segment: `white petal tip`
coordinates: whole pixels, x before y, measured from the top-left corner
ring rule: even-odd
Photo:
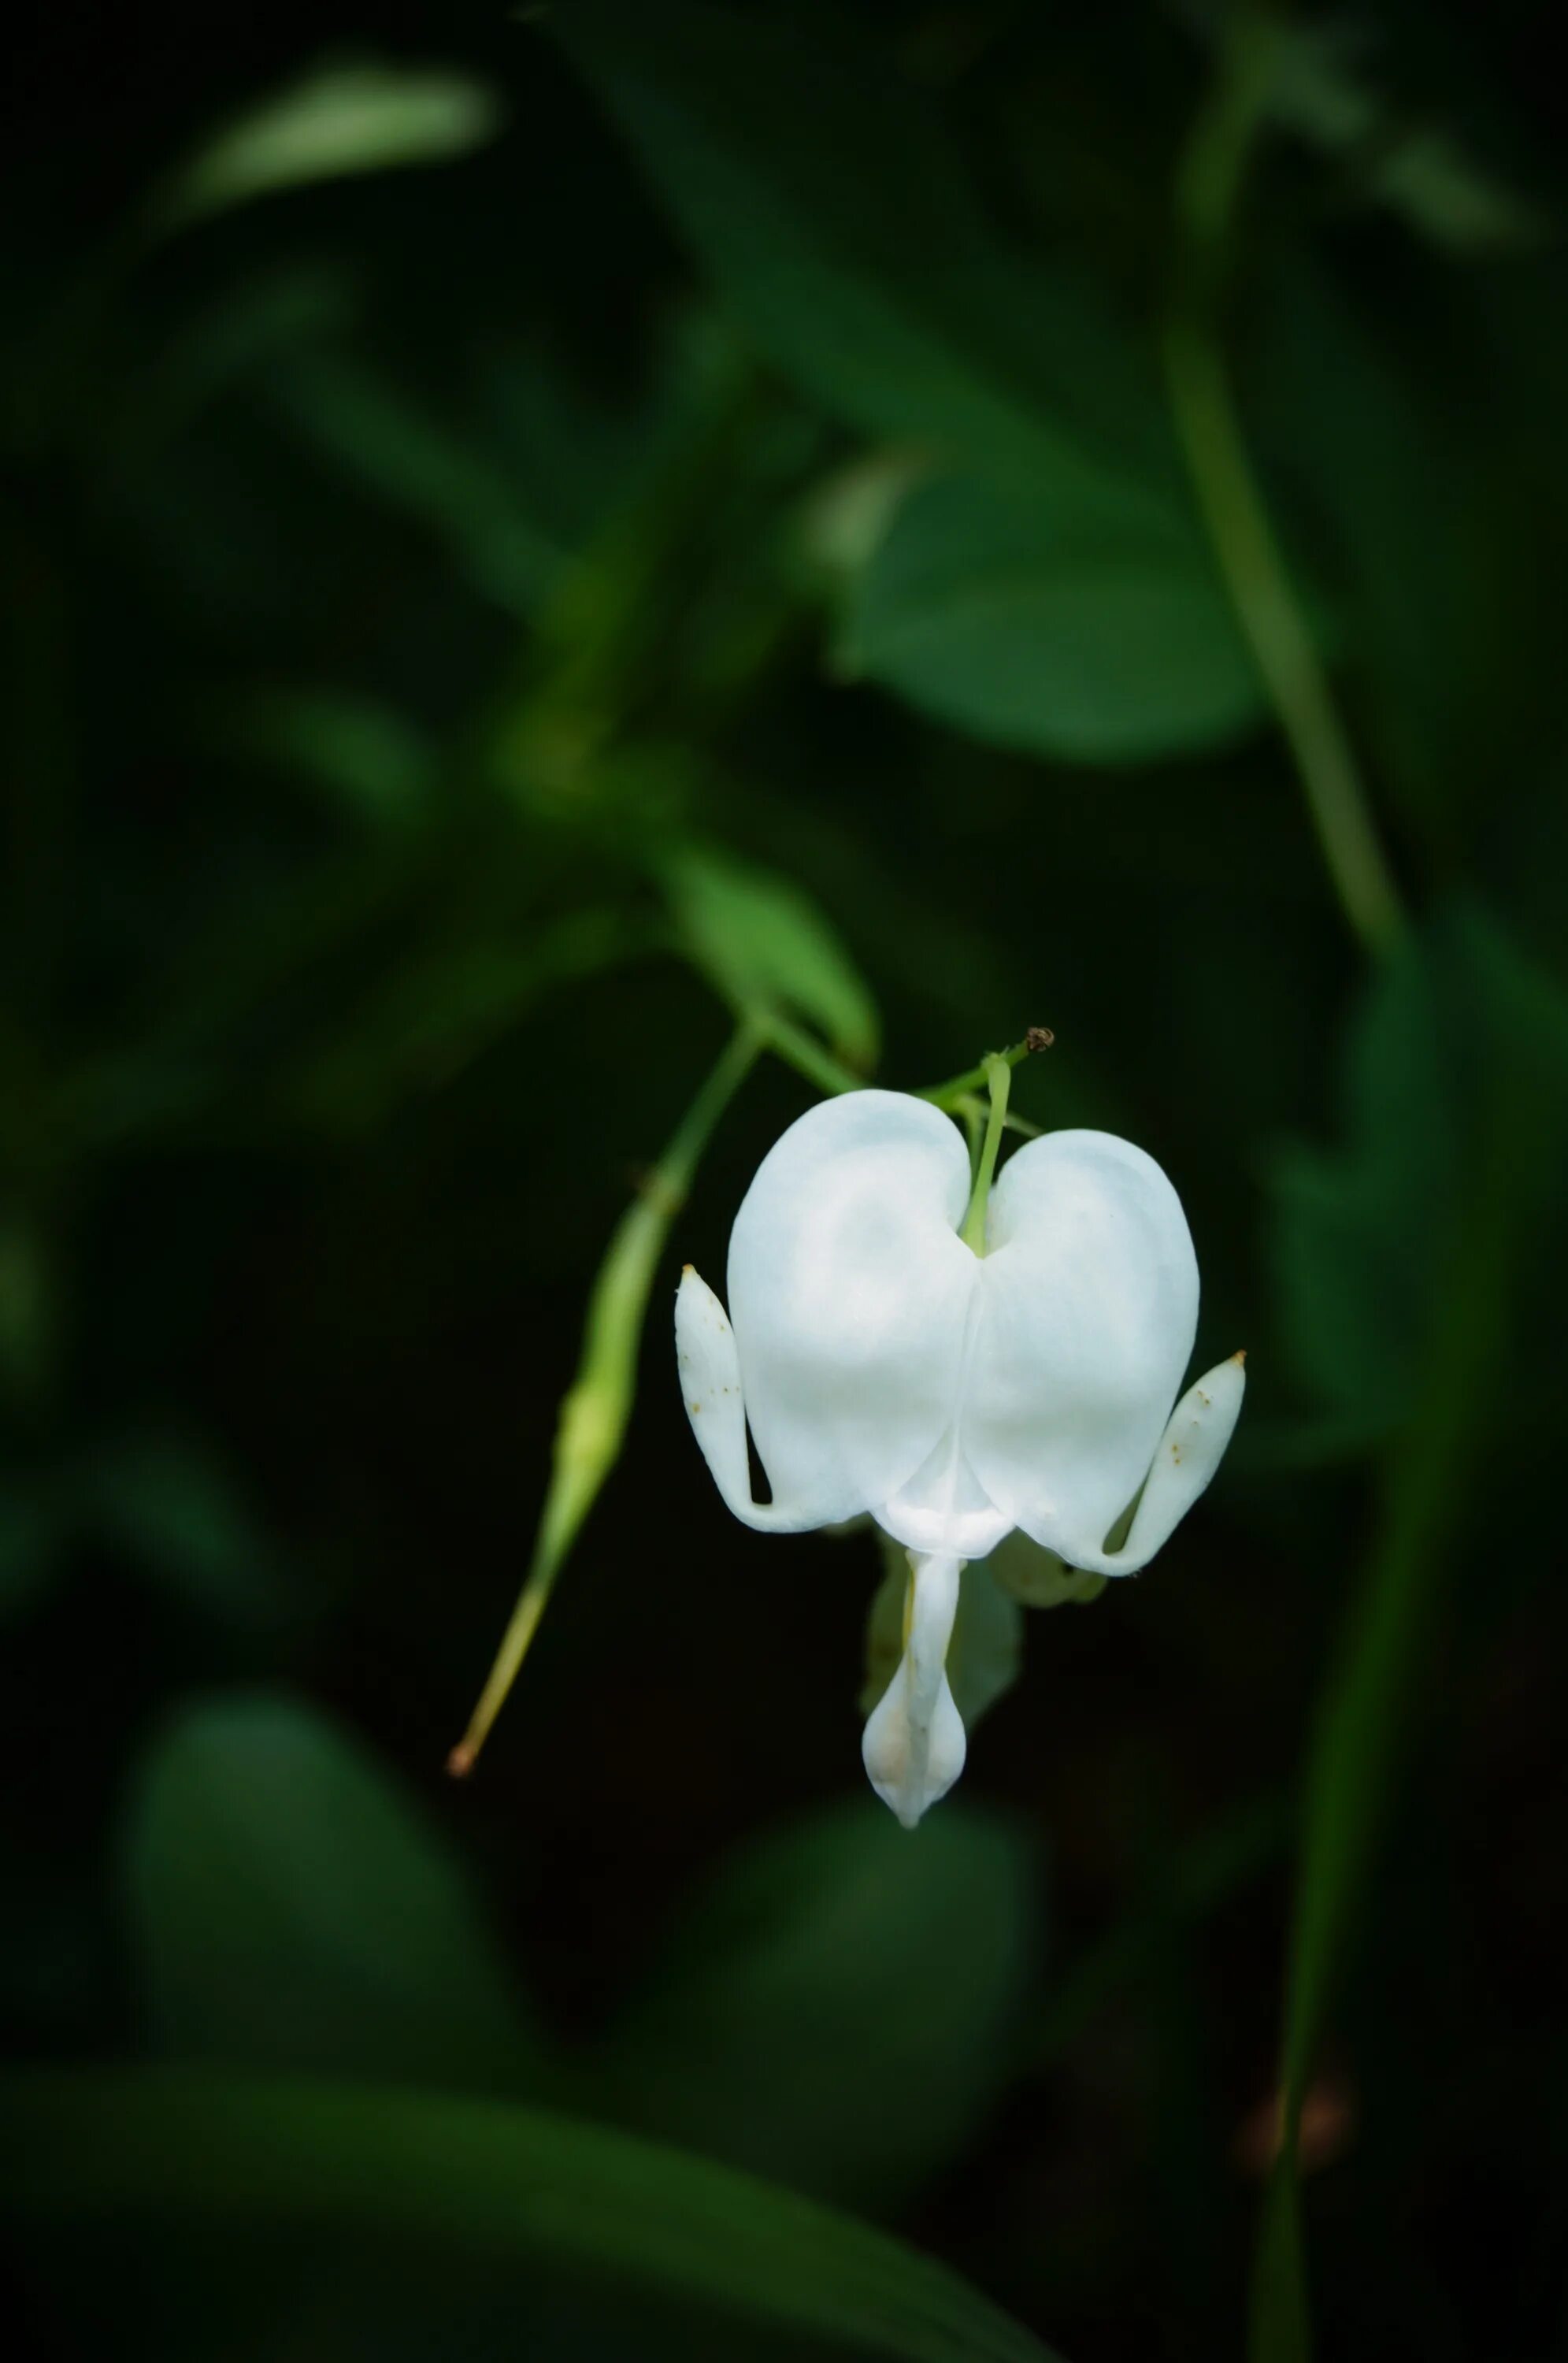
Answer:
[[[685,1408],[694,1434],[719,1487],[732,1509],[749,1498],[744,1408],[737,1351],[733,1332],[719,1299],[690,1265],[686,1266],[677,1292],[675,1327],[679,1379]]]
[[[1124,1547],[1110,1555],[1087,1554],[1082,1563],[1109,1575],[1129,1575],[1140,1571],[1161,1548],[1184,1515],[1208,1487],[1225,1452],[1236,1426],[1245,1392],[1244,1354],[1238,1354],[1206,1372],[1181,1398],[1172,1414],[1157,1450]]]
[[[1184,1491],[1193,1499],[1207,1485],[1229,1442],[1238,1418],[1246,1385],[1243,1354],[1237,1354],[1207,1372],[1186,1393],[1173,1414],[1160,1450],[1181,1473]]]
[[[947,1793],[964,1769],[966,1751],[966,1733],[948,1684],[944,1681],[929,1725],[922,1729],[909,1713],[905,1668],[901,1665],[865,1727],[862,1752],[867,1774],[876,1792],[906,1829],[915,1829],[926,1811]]]

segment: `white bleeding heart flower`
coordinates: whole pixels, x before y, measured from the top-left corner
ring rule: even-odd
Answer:
[[[1028,1142],[1004,1166],[984,1208],[983,1253],[960,1236],[971,1201],[970,1162],[958,1127],[927,1100],[867,1089],[819,1104],[786,1130],[759,1168],[733,1226],[728,1269],[729,1313],[690,1266],[677,1293],[676,1337],[681,1384],[693,1431],[726,1504],[750,1527],[792,1533],[868,1514],[911,1554],[904,1659],[866,1726],[862,1751],[872,1785],[909,1828],[959,1777],[966,1742],[944,1670],[962,1571],[1016,1527],[1076,1568],[1113,1575],[1141,1570],[1209,1483],[1234,1428],[1245,1383],[1240,1355],[1212,1370],[1172,1405],[1194,1345],[1199,1290],[1195,1251],[1177,1195],[1160,1168],[1141,1149],[1103,1132],[1061,1131]],[[766,1505],[752,1499],[746,1422],[773,1494]],[[1124,1541],[1107,1547],[1135,1501]]]

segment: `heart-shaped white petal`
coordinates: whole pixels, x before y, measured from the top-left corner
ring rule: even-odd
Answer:
[[[821,1104],[790,1127],[763,1161],[736,1217],[729,1250],[728,1293],[746,1412],[775,1499],[824,1525],[880,1505],[914,1476],[953,1421],[959,1398],[965,1330],[979,1265],[957,1235],[969,1189],[967,1158],[956,1126],[927,1102],[870,1089]]]
[[[1198,1292],[1197,1261],[1179,1199],[1159,1166],[1133,1145],[1104,1133],[1066,1130],[1028,1143],[1004,1167],[990,1197],[979,1326],[964,1393],[962,1438],[967,1462],[990,1502],[1004,1517],[1074,1565],[1091,1564],[1146,1477],[1195,1341]]]

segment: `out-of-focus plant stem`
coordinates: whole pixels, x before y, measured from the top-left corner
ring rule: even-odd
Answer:
[[[469,1771],[527,1654],[568,1554],[619,1454],[635,1392],[636,1362],[652,1282],[675,1215],[685,1203],[699,1160],[725,1108],[755,1063],[766,1039],[762,1027],[749,1021],[739,1026],[613,1235],[591,1293],[580,1367],[558,1419],[552,1473],[526,1579],[464,1736],[448,1758],[448,1769],[457,1776]]]
[[[1356,757],[1275,530],[1246,443],[1219,325],[1233,225],[1245,172],[1264,115],[1283,29],[1278,11],[1264,0],[1242,0],[1233,12],[1214,89],[1189,138],[1176,184],[1177,265],[1163,349],[1174,416],[1202,514],[1241,627],[1293,756],[1326,866],[1347,920],[1370,952],[1386,952],[1406,923],[1401,899],[1383,849]]]
[[[763,1029],[767,1048],[804,1078],[830,1095],[840,1095],[867,1087],[867,1077],[857,1073],[832,1055],[812,1035],[780,1014],[771,1013],[757,1021]]]
[[[1380,1522],[1342,1642],[1322,1691],[1307,1767],[1280,2074],[1280,2149],[1265,2203],[1253,2280],[1251,2363],[1311,2363],[1298,2158],[1302,2110],[1350,1940],[1383,1841],[1442,1593],[1444,1564],[1455,1548],[1476,1478],[1507,1349],[1507,1321],[1521,1233],[1522,1141],[1527,1136],[1517,1078],[1499,1082],[1481,1172],[1452,1249],[1451,1268],[1419,1406],[1388,1471]]]

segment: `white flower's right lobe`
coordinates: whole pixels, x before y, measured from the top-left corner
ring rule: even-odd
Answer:
[[[1191,1353],[1197,1325],[1199,1278],[1190,1234],[1176,1193],[1157,1163],[1131,1143],[1098,1131],[1063,1131],[1028,1143],[1004,1166],[991,1194],[981,1281],[981,1325],[966,1390],[963,1437],[966,1456],[984,1492],[1008,1520],[1075,1565],[1090,1564],[1147,1475]]]

